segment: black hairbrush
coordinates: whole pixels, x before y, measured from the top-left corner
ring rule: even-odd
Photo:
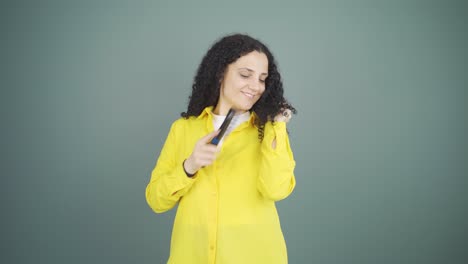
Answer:
[[[212,139],[210,143],[214,145],[218,145],[225,133],[229,125],[235,114],[235,110],[231,108],[227,114],[227,115],[220,128],[220,130],[219,134]]]

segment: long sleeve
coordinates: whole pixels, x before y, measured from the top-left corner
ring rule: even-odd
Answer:
[[[161,151],[155,167],[152,172],[150,181],[146,188],[146,200],[149,206],[157,213],[161,213],[170,210],[189,189],[196,180],[196,176],[193,178],[188,178],[183,169],[182,164],[183,160],[179,159],[177,154],[178,144],[183,144],[183,140],[177,139],[177,134],[184,134],[177,130],[177,120],[172,126]]]
[[[259,174],[257,183],[257,187],[260,192],[265,198],[277,201],[285,198],[292,193],[296,183],[294,174],[295,162],[291,148],[289,143],[289,139],[287,134],[285,122],[275,122],[274,125],[270,122],[265,123],[264,138],[261,147],[261,162],[259,170]],[[274,139],[276,139],[276,148],[271,147]]]

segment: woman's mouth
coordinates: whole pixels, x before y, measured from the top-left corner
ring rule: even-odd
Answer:
[[[244,95],[250,99],[252,99],[256,96],[255,95],[250,93],[244,92],[242,92]]]

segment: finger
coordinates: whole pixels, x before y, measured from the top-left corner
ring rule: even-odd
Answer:
[[[220,132],[219,128],[218,130],[216,130],[206,135],[200,139],[200,142],[207,143],[208,143]]]
[[[208,144],[204,146],[199,148],[196,152],[194,156],[198,159],[198,158],[211,156],[215,156],[218,151],[217,150],[216,146],[212,145],[215,148],[210,147],[208,148],[206,147],[212,144]]]
[[[217,146],[215,145],[209,144],[208,144],[201,146],[200,149],[201,152],[212,153],[218,152],[217,151]]]
[[[275,121],[286,122],[287,122],[291,119],[292,115],[292,111],[289,109],[282,109],[277,115],[275,118]]]
[[[199,164],[202,166],[200,167],[204,167],[212,164],[215,160],[215,158],[205,158],[199,161],[201,162]]]
[[[214,153],[202,153],[204,154],[200,154],[197,158],[198,161],[200,162],[204,160],[208,160],[212,159],[216,157],[216,154]]]
[[[291,119],[292,115],[292,111],[290,109],[286,109],[283,113],[283,117],[284,115],[286,120],[285,121],[287,122]]]
[[[286,119],[286,117],[281,113],[277,115],[274,120],[275,121],[279,122],[287,120]]]
[[[214,159],[209,156],[201,156],[196,158],[195,163],[197,167],[203,167],[208,165],[212,163]]]

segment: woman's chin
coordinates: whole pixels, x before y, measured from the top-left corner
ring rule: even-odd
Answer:
[[[240,112],[244,112],[248,111],[253,107],[249,106],[240,106],[235,108],[236,110],[236,111]]]
[[[249,111],[253,106],[253,104],[249,103],[242,103],[244,104],[239,104],[235,106],[233,106],[236,110],[246,112],[244,111]]]

